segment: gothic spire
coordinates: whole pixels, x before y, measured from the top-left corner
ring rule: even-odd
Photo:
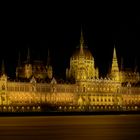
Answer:
[[[119,71],[118,63],[117,58],[115,44],[114,46],[113,54],[112,65],[112,71]]]
[[[113,58],[112,61],[111,74],[112,78],[117,81],[121,80],[120,79],[119,74],[119,70],[117,58],[115,46],[114,44]]]
[[[82,55],[83,53],[84,41],[83,33],[82,26],[81,27],[81,31],[80,44],[80,51]]]
[[[114,46],[113,57],[113,59],[117,59],[116,53],[116,49],[114,44]]]

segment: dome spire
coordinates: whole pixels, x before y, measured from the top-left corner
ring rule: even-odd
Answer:
[[[80,53],[83,54],[84,39],[83,35],[82,24],[81,26],[81,31],[80,44]]]

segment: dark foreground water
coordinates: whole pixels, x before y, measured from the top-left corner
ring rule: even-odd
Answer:
[[[35,139],[42,140],[90,140],[88,139],[95,140],[131,140],[140,139],[140,115],[97,115],[93,116],[42,116],[38,116],[32,117],[34,116],[26,117],[28,116],[23,117],[19,116],[20,117],[0,117],[0,140],[6,139],[9,140],[29,140],[27,139],[33,140],[37,140]]]

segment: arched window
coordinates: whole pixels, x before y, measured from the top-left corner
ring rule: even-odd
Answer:
[[[86,87],[84,85],[83,90],[83,92],[86,92]]]

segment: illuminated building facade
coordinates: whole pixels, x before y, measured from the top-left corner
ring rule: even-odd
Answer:
[[[80,49],[77,49],[72,56],[70,60],[70,66],[69,70],[67,67],[66,72],[66,78],[69,79],[73,78],[77,81],[83,80],[87,80],[97,78],[99,78],[99,75],[98,68],[95,68],[94,59],[94,58],[91,53],[88,49],[88,48],[85,47],[83,35],[82,30],[81,32],[80,45]]]
[[[140,79],[140,75],[137,71],[133,72],[123,71],[119,69],[116,51],[115,46],[113,53],[112,65],[111,70],[107,77],[108,78],[99,78],[99,72],[97,67],[95,68],[94,62],[94,58],[91,53],[85,45],[82,31],[81,30],[80,47],[74,53],[70,59],[70,67],[66,69],[66,80],[72,80],[76,81],[72,83],[59,83],[53,76],[53,70],[48,60],[47,66],[42,63],[44,62],[38,61],[30,62],[30,56],[28,50],[27,61],[22,64],[20,62],[20,57],[18,65],[16,69],[16,80],[10,81],[4,71],[4,65],[2,65],[2,73],[0,79],[0,111],[7,111],[11,112],[24,111],[48,111],[50,108],[54,111],[113,111],[117,111],[124,110],[122,111],[131,110],[140,110],[140,87],[133,84],[135,83],[139,83]]]
[[[28,47],[27,60],[22,63],[21,64],[20,57],[20,53],[19,56],[18,65],[16,69],[16,79],[25,80],[26,78],[26,80],[31,78],[33,76],[38,80],[52,79],[53,75],[52,65],[51,67],[50,62],[49,49],[48,52],[48,60],[46,65],[41,61],[40,60],[36,60],[32,62],[31,63],[30,56],[30,52]]]

